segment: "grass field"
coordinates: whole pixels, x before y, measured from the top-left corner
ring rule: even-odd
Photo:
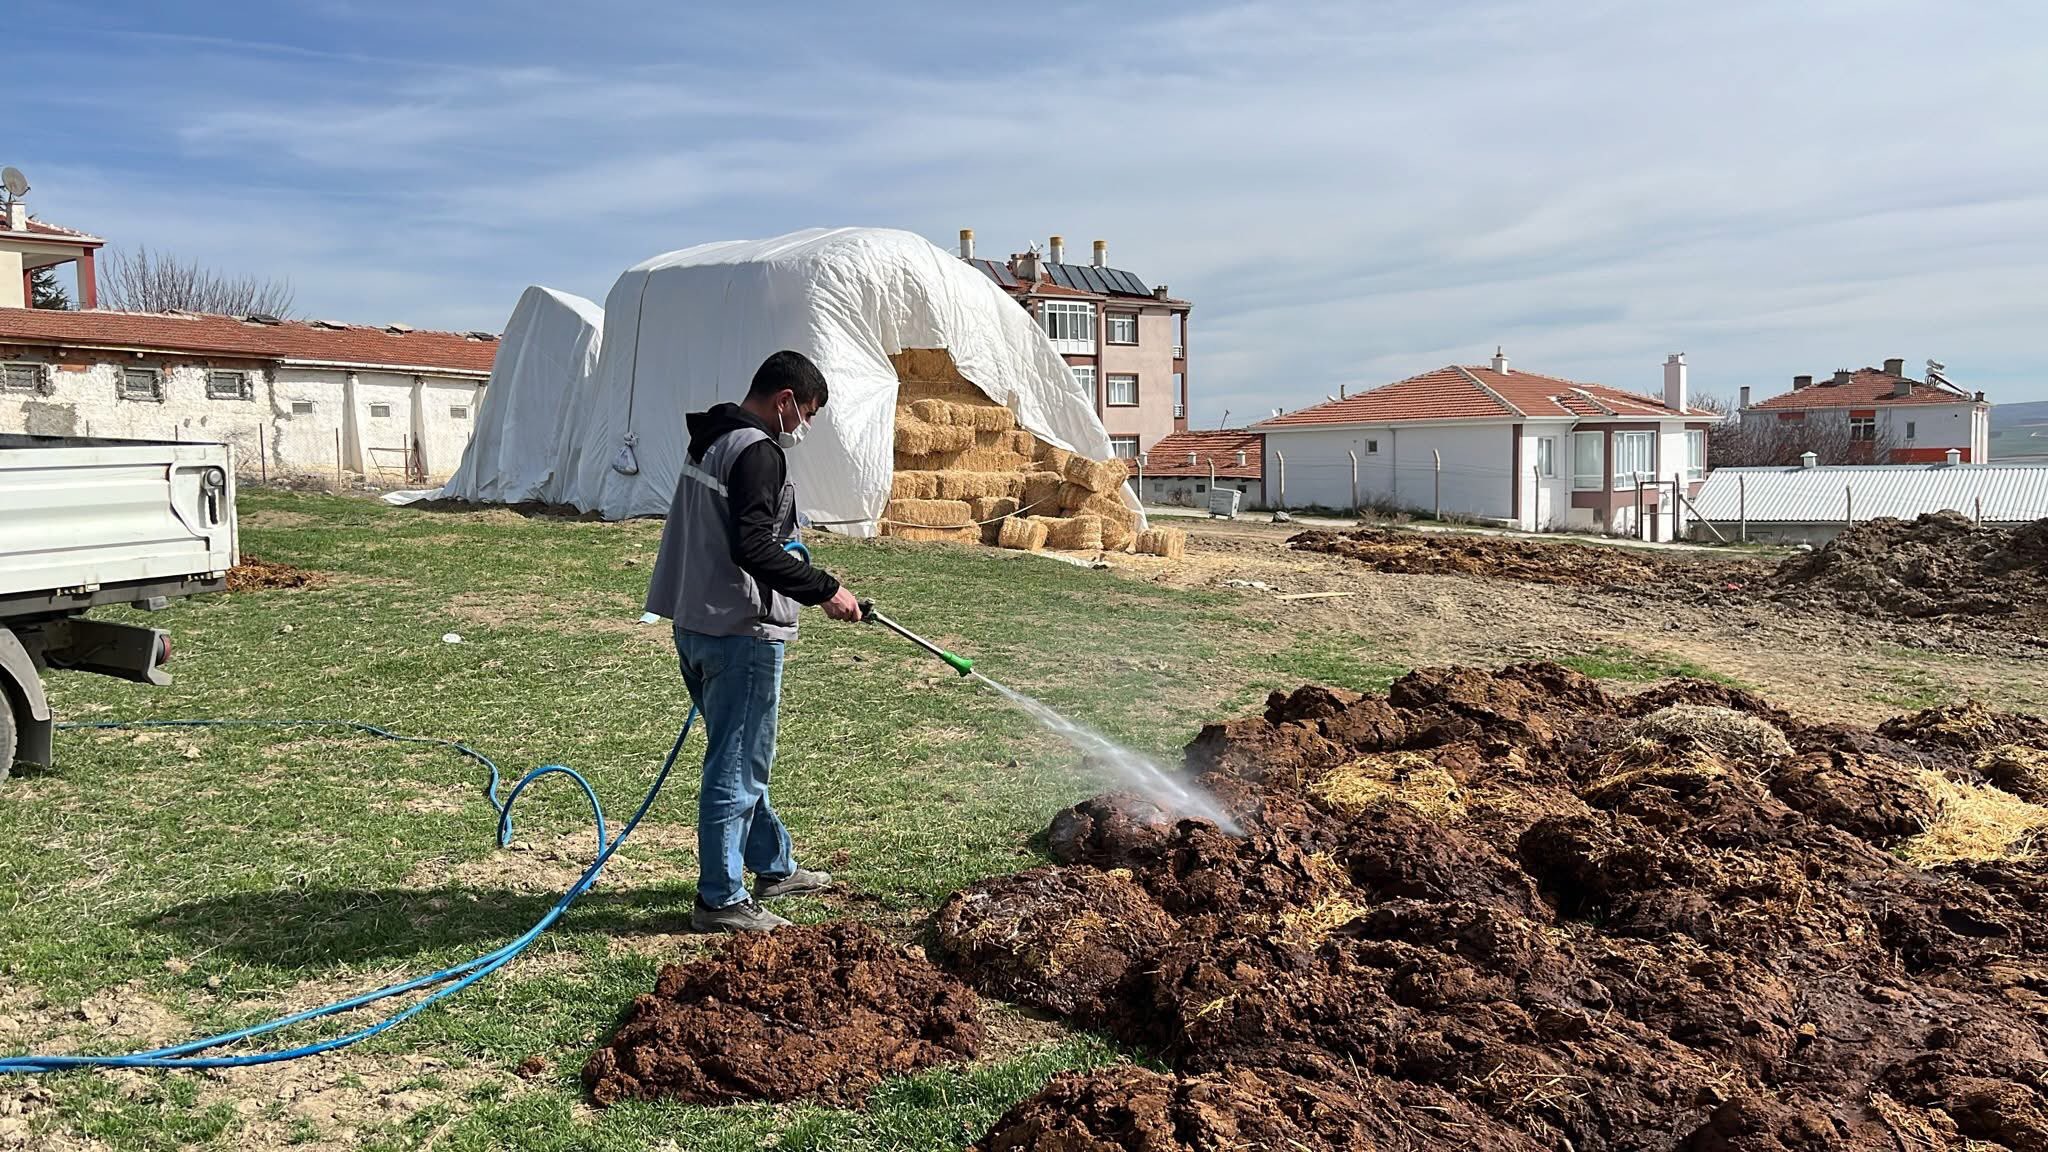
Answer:
[[[0,788],[0,1048],[118,1050],[238,1026],[472,956],[508,939],[536,918],[586,862],[594,839],[581,795],[555,782],[522,800],[515,852],[496,849],[479,767],[447,752],[308,728],[65,732],[55,772],[23,772]],[[665,628],[635,623],[659,527],[396,510],[347,498],[250,491],[242,497],[244,552],[330,574],[324,588],[240,593],[183,603],[148,619],[175,634],[174,686],[150,689],[92,676],[53,674],[52,703],[70,721],[195,717],[356,720],[474,743],[511,776],[556,761],[584,772],[620,821],[642,794],[687,705]],[[998,1021],[999,1053],[972,1068],[896,1083],[860,1113],[804,1108],[586,1107],[575,1079],[585,1056],[663,961],[692,955],[694,738],[682,773],[597,889],[520,961],[461,997],[343,1055],[229,1074],[89,1075],[0,1083],[0,1141],[135,1150],[265,1145],[470,1148],[920,1148],[960,1145],[1058,1069],[1120,1057],[1107,1044],[1018,1017]],[[832,867],[852,893],[834,903],[798,903],[797,920],[856,914],[908,938],[937,899],[966,881],[1038,862],[1034,840],[1055,808],[1096,790],[1068,753],[993,698],[881,630],[814,618],[789,656],[775,797],[807,861]],[[1240,618],[1222,595],[1165,590],[1042,559],[979,550],[822,540],[818,558],[909,626],[977,659],[980,667],[1138,748],[1170,758],[1202,721],[1251,708],[1271,689],[1311,679],[1371,688],[1397,672],[1349,642]],[[550,1069],[529,1081],[509,1073],[533,1055]]]

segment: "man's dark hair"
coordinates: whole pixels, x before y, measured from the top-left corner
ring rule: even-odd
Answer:
[[[822,373],[810,359],[795,351],[783,350],[770,355],[760,366],[753,377],[748,394],[750,398],[767,398],[785,389],[791,390],[799,406],[814,405],[822,408],[828,400],[828,386]]]

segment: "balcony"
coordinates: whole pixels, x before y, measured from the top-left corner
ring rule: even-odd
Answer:
[[[1185,359],[1184,349],[1184,345],[1173,345],[1171,351],[1172,355],[1172,359],[1177,360]]]
[[[1185,405],[1177,403],[1173,405],[1173,418],[1177,420],[1185,418],[1186,414],[1185,409]]]

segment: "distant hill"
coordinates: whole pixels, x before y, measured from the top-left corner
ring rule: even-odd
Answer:
[[[2048,400],[2010,404],[1994,404],[1991,411],[1991,430],[1990,451],[1992,460],[2038,459],[2048,463]]]

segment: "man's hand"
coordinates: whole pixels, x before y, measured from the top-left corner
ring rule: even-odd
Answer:
[[[861,619],[862,613],[855,595],[842,585],[833,596],[821,605],[826,614],[833,619],[855,623]]]

